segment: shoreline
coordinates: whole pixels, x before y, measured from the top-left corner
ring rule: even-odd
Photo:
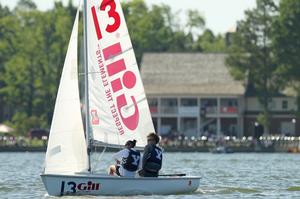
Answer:
[[[243,147],[229,147],[227,148],[231,150],[230,151],[229,153],[290,153],[299,153],[299,151],[294,151],[280,150],[272,147],[270,148],[263,148]],[[211,152],[213,148],[209,147],[163,147],[164,151],[167,152],[184,152],[195,152],[204,153]],[[46,152],[46,146],[44,147],[19,147],[13,146],[3,147],[4,146],[0,147],[0,153],[5,152]],[[98,147],[93,150],[95,152],[101,152],[103,151],[103,147]],[[106,149],[107,152],[115,152],[119,150],[120,149],[114,149],[110,148],[112,149]]]
[[[46,147],[19,147],[11,146],[5,147],[1,146],[0,149],[0,153],[3,152],[46,152]]]

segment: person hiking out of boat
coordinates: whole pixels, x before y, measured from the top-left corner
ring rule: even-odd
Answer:
[[[130,140],[126,142],[125,147],[124,149],[114,154],[113,157],[116,160],[117,164],[115,165],[111,165],[109,169],[109,175],[116,175],[126,177],[135,177],[136,172],[139,168],[140,162],[141,157],[140,152],[136,151],[134,148],[136,144],[136,140]]]
[[[162,165],[162,149],[156,145],[158,144],[160,140],[159,136],[155,133],[150,133],[147,137],[147,144],[144,149],[144,152],[142,160],[142,169],[138,172],[140,176],[145,177],[158,177],[159,171],[161,169]]]

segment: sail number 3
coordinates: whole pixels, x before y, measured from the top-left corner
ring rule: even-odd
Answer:
[[[120,21],[121,23],[120,16],[116,11],[116,4],[114,0],[103,0],[100,6],[100,10],[105,11],[106,7],[110,7],[108,14],[109,17],[114,19],[114,23],[112,24],[108,24],[106,28],[106,31],[110,33],[115,32],[120,26]],[[99,23],[96,12],[95,6],[94,5],[91,9],[94,23],[97,36],[98,40],[102,39],[102,35]]]

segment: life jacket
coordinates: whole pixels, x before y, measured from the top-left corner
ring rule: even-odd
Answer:
[[[149,153],[151,154],[149,158],[148,157],[148,162],[152,162],[157,164],[161,166],[162,164],[162,152],[161,148],[157,147],[158,146],[153,146],[152,149],[153,150]]]
[[[138,169],[141,157],[140,154],[140,152],[129,149],[129,153],[127,158],[123,158],[122,163],[123,168],[129,171],[136,171]]]

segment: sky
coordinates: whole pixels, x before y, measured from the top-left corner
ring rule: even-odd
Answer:
[[[216,34],[220,33],[224,33],[231,29],[235,27],[237,21],[243,19],[245,10],[254,8],[256,5],[256,0],[145,0],[148,5],[164,3],[172,8],[172,12],[180,11],[180,20],[183,24],[186,19],[185,14],[188,9],[195,9],[199,11],[204,17],[206,22],[206,27],[212,30]],[[51,9],[53,6],[55,0],[33,0],[37,5],[39,9],[44,10]],[[6,5],[13,8],[19,0],[0,0],[1,5]],[[78,5],[78,0],[73,0],[74,4]],[[66,4],[69,0],[63,0]]]

